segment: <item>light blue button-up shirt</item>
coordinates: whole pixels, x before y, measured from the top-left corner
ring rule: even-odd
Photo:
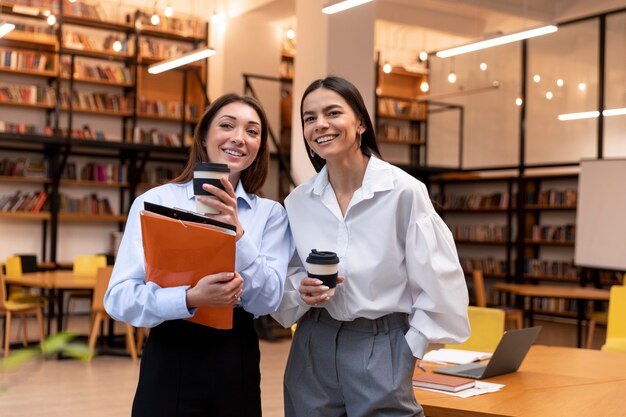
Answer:
[[[188,210],[195,210],[195,200],[192,181],[182,184],[168,184],[156,187],[137,197],[131,206],[125,230],[104,302],[106,310],[112,318],[139,327],[153,327],[167,320],[190,318],[195,311],[186,306],[186,286],[163,288],[152,282],[146,282],[146,278],[140,219],[140,213],[146,201],[169,207],[176,207]],[[255,315],[266,315],[276,310],[282,298],[287,267],[294,250],[285,210],[279,203],[246,193],[240,182],[236,189],[239,220],[246,233],[236,242],[236,260],[235,269],[243,278],[244,284],[241,302],[244,309]]]

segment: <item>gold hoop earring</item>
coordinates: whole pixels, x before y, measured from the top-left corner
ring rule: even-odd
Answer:
[[[312,158],[315,156],[315,152],[314,151],[310,146],[309,150],[311,158]]]

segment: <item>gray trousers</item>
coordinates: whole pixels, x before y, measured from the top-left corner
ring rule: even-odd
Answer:
[[[375,320],[360,318],[348,323],[335,320],[322,308],[312,308],[302,319],[298,325],[293,339],[285,373],[284,388],[285,417],[423,417],[423,410],[416,402],[411,381],[416,361],[403,335],[408,328],[407,314],[394,313]]]

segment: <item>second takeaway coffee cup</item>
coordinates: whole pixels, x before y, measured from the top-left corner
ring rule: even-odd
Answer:
[[[334,293],[337,282],[339,258],[335,252],[325,251],[320,251],[313,249],[308,256],[306,260],[306,268],[309,277],[316,278],[322,281],[325,286],[329,287],[329,289],[326,293],[331,297]]]
[[[220,183],[220,177],[226,175],[227,177],[230,171],[227,164],[200,162],[195,165],[193,173],[193,178],[194,196],[207,196],[216,199],[213,195],[202,188],[203,184],[210,184],[224,190],[224,186]],[[219,211],[201,202],[196,197],[196,210],[198,213],[219,214]]]

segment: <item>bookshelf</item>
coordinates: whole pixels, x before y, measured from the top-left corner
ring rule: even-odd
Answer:
[[[5,202],[0,208],[0,222],[5,225],[23,224],[27,234],[41,234],[40,259],[50,262],[71,259],[71,248],[80,248],[80,244],[66,239],[79,233],[99,235],[108,242],[111,232],[123,230],[127,210],[136,195],[175,176],[185,161],[193,130],[208,100],[206,92],[206,63],[200,62],[156,75],[147,74],[148,65],[208,44],[208,23],[189,17],[163,18],[157,28],[146,22],[148,14],[140,10],[112,10],[95,2],[70,2],[66,0],[42,0],[35,6],[28,0],[0,1],[3,19],[15,22],[18,28],[0,40],[0,108],[10,109],[0,117],[0,147],[3,151],[0,174],[0,201],[15,197],[22,200],[18,205]],[[19,161],[26,166],[43,164],[42,176],[34,178],[18,169],[4,174],[4,167]],[[44,9],[49,9],[58,17],[55,27],[46,26]],[[34,212],[35,203],[42,194],[45,203]]]
[[[393,67],[390,73],[386,73],[382,70],[382,66],[378,65],[376,96],[376,122],[377,136],[380,143],[395,145],[406,145],[410,152],[410,164],[414,166],[425,165],[426,160],[426,118],[427,104],[417,99],[425,94],[420,89],[421,82],[427,81],[427,73],[410,72],[398,67]]]

